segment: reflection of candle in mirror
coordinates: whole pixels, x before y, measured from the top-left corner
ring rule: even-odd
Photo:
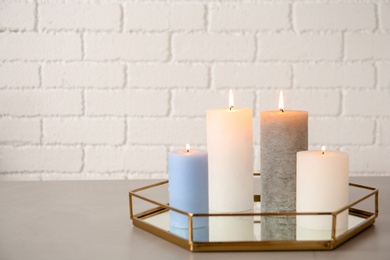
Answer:
[[[248,216],[244,217],[240,216],[230,216],[228,217],[209,217],[209,228],[210,232],[209,234],[210,242],[236,241],[253,241],[254,237],[254,216]]]
[[[252,110],[248,108],[237,108],[234,106],[232,90],[229,94],[230,97],[228,109],[216,109],[207,111],[207,144],[209,159],[209,204],[210,210],[221,212],[227,212],[248,211],[253,208],[253,147],[252,124]]]
[[[170,206],[187,212],[196,213],[208,213],[208,163],[207,152],[200,150],[191,149],[188,143],[185,150],[178,150],[169,152],[168,159],[169,189],[169,198]],[[170,225],[179,228],[188,228],[188,216],[171,211],[170,212]],[[201,227],[207,225],[207,218],[194,218],[194,227]]]
[[[302,151],[297,153],[297,212],[330,212],[335,211],[349,204],[349,171],[348,154],[343,152],[333,151],[327,151],[323,145],[321,151]],[[331,217],[327,216],[298,216],[298,225],[309,229],[322,230],[331,229]],[[346,230],[348,226],[348,210],[337,216],[337,230]]]
[[[204,227],[194,228],[193,231],[193,241],[198,242],[208,242],[209,240],[209,227],[207,226],[202,226]],[[171,225],[169,230],[170,232],[171,233],[182,238],[186,240],[188,240],[188,234],[189,236],[188,228],[177,228],[172,226]]]

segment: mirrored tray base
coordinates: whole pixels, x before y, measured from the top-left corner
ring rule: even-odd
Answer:
[[[313,212],[309,213],[285,212],[278,212],[268,213],[260,212],[260,195],[254,195],[254,207],[252,212],[196,214],[182,211],[172,207],[165,201],[168,197],[168,180],[152,184],[129,192],[130,215],[133,225],[190,251],[261,251],[284,250],[332,250],[374,224],[378,214],[378,190],[371,187],[350,183],[350,204],[335,212]],[[320,230],[307,229],[296,224],[299,217],[312,218],[329,218],[329,226]],[[188,227],[178,228],[170,225],[170,218],[172,214],[180,214],[188,218]],[[348,210],[348,228],[344,230],[336,230],[337,216]],[[201,223],[208,223],[199,227],[195,226],[202,219]]]

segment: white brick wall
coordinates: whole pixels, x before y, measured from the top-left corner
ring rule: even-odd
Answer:
[[[12,61],[16,60],[23,61],[34,61],[57,60],[78,60],[82,58],[82,40],[79,34],[71,33],[60,33],[62,34],[45,33],[25,32],[27,33],[9,32],[4,32],[0,34],[0,49],[2,50],[0,53],[0,59],[4,61]]]
[[[390,60],[390,34],[386,33],[347,33],[345,36],[345,45],[346,51],[345,55],[347,60],[365,60],[369,59],[380,60]]]
[[[44,144],[96,144],[119,145],[124,143],[125,129],[125,120],[123,119],[90,118],[64,119],[51,118],[43,120],[43,124]]]
[[[341,59],[342,49],[342,39],[341,34],[297,34],[289,32],[287,33],[282,33],[278,34],[272,33],[264,33],[259,36],[258,46],[259,52],[258,60],[262,61],[335,61]],[[278,45],[278,49],[274,47]]]
[[[30,2],[16,1],[14,3],[10,1],[2,1],[0,5],[0,18],[1,16],[0,24],[0,30],[19,30],[28,31],[34,29],[35,19],[36,19],[35,14],[35,4]]]
[[[77,116],[82,114],[82,94],[80,91],[58,90],[47,90],[39,89],[29,90],[31,89],[23,90],[25,89],[11,90],[5,89],[0,91],[0,115],[9,116],[25,117],[32,116]]]
[[[39,64],[33,63],[25,63],[19,62],[17,63],[0,63],[0,73],[1,77],[0,84],[0,88],[26,87],[26,88],[30,87],[31,88],[40,86],[39,72],[39,68],[40,68]]]
[[[298,64],[294,65],[294,74],[295,86],[305,88],[327,88],[331,89],[336,87],[345,88],[375,88],[375,67],[371,64],[354,64],[332,63],[330,64]]]
[[[41,139],[40,120],[38,119],[34,119],[24,118],[20,119],[2,118],[0,121],[0,130],[1,128],[0,143],[3,144],[15,144],[13,145],[22,144],[39,144]]]
[[[390,116],[390,90],[389,89],[385,90],[361,90],[357,91],[353,90],[345,92],[345,102],[344,106],[345,115],[362,116],[370,116],[374,117],[381,116]]]
[[[188,30],[200,30],[204,29],[204,22],[205,6],[198,4],[181,4],[159,3],[148,3],[144,4],[136,3],[130,3],[125,7],[126,17],[126,30],[131,31],[165,31]]]
[[[80,62],[75,63],[48,63],[43,65],[42,72],[42,81],[43,86],[48,88],[55,87],[59,87],[70,88],[74,87],[83,88],[119,88],[123,87],[125,80],[125,66],[121,64],[117,64],[113,63],[109,64],[95,64]]]
[[[135,64],[129,65],[129,84],[131,88],[137,87],[144,88],[181,88],[186,87],[207,88],[209,75],[208,72],[208,66],[195,64],[179,64],[163,63],[161,64],[151,64],[143,65]]]
[[[60,3],[63,1],[44,1],[39,7],[39,11],[40,25],[43,30],[95,30],[108,31],[112,30],[119,31],[121,22],[121,8],[119,5],[105,4],[89,4],[75,1],[67,3]]]
[[[103,34],[97,33],[87,33],[84,40],[85,50],[85,60],[106,61],[124,60],[133,61],[163,61],[167,59],[168,55],[168,35],[163,33],[149,34],[122,34],[112,33],[108,34],[104,33]]]
[[[1,148],[0,155],[0,159],[1,169],[3,173],[17,173],[42,172],[40,173],[49,172],[56,172],[60,173],[75,172],[79,172],[82,168],[83,163],[82,162],[83,152],[81,148],[73,147],[38,147],[36,146],[32,147],[28,146],[24,147],[11,147],[5,146]]]
[[[278,89],[283,88],[291,88],[291,69],[289,65],[285,64],[264,64],[247,63],[243,64],[216,64],[213,75],[215,88],[230,88],[234,87],[239,88],[250,88],[261,87],[263,88],[270,87]]]
[[[389,74],[390,68],[390,63],[378,63],[378,84],[380,88],[385,89],[389,89],[390,83],[390,72]]]
[[[86,171],[91,173],[122,172],[125,170],[131,172],[148,172],[165,173],[165,169],[167,166],[167,154],[168,150],[163,146],[149,147],[137,146],[129,146],[120,148],[110,147],[88,147],[86,150],[86,161],[85,163]],[[153,163],[145,164],[147,160],[153,161]]]
[[[173,104],[174,109],[171,113],[175,116],[179,116],[188,117],[195,116],[204,117],[204,111],[207,111],[207,109],[216,109],[226,107],[228,100],[227,91],[220,91],[216,92],[206,91],[179,91],[175,92],[174,91]],[[236,98],[235,101],[238,107],[240,105],[254,109],[254,100],[255,96],[253,91],[235,91]]]
[[[164,119],[156,118],[138,118],[136,119],[130,119],[129,124],[129,143],[139,145],[150,145],[148,144],[157,145],[177,145],[179,146],[183,144],[190,143],[194,145],[204,145],[206,136],[206,128],[204,119],[170,118],[162,118]]]
[[[276,109],[279,89],[283,89],[287,109],[309,110],[309,143],[312,150],[324,144],[333,149],[348,151],[350,155],[351,175],[390,175],[389,155],[390,151],[390,1],[384,0],[351,1],[345,0],[302,1],[298,0],[278,1],[261,0],[205,1],[186,0],[168,1],[125,1],[22,0],[0,2],[0,180],[122,179],[167,177],[167,152],[190,143],[196,148],[206,149],[205,110],[227,106],[228,88],[234,89],[236,106],[253,108],[254,115],[254,172],[260,169],[259,111]]]
[[[381,3],[380,7],[380,11],[381,23],[382,29],[389,30],[390,28],[390,3],[386,2],[388,3]]]
[[[301,3],[295,5],[295,16],[294,16],[298,30],[302,31],[306,31],[310,30],[317,31],[323,30],[326,31],[330,30],[334,31],[351,30],[361,30],[368,29],[370,30],[375,29],[376,24],[375,9],[375,5],[371,3],[339,3]]]
[[[222,31],[227,31],[232,30],[241,31],[250,30],[248,31],[267,30],[274,30],[289,29],[291,26],[289,22],[289,8],[288,4],[272,4],[266,3],[254,4],[238,3],[230,4],[214,4],[210,6],[210,26],[211,30]]]
[[[208,34],[204,33],[193,33],[191,34],[175,34],[173,37],[173,59],[179,61],[250,61],[254,59],[255,53],[255,38],[253,35],[233,34],[218,34],[212,33]]]
[[[167,116],[169,105],[168,98],[169,100],[169,95],[168,91],[142,90],[122,90],[104,91],[98,90],[96,91],[87,91],[85,104],[86,106],[86,115],[91,116],[102,116],[106,115],[115,116]]]

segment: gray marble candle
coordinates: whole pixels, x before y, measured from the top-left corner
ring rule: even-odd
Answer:
[[[298,151],[303,151],[308,149],[308,112],[304,111],[288,111],[281,108],[277,111],[267,111],[261,112],[260,119],[261,134],[260,138],[261,150],[261,156],[260,160],[261,166],[261,212],[296,212],[296,155]],[[268,217],[262,219],[262,239],[270,240],[279,239],[295,239],[295,217]],[[283,234],[284,237],[274,237]]]
[[[260,138],[261,150],[261,207],[263,212],[275,212],[279,211],[286,212],[294,212],[296,208],[296,152],[307,150],[308,146],[308,112],[304,111],[286,111],[267,111],[261,112],[260,120],[261,134]]]

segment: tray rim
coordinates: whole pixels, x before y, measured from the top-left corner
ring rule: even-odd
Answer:
[[[376,218],[379,216],[379,189],[363,185],[353,183],[349,183],[349,187],[353,187],[372,191],[334,212],[316,212],[302,213],[298,212],[246,213],[219,213],[197,214],[180,210],[172,207],[168,204],[164,204],[138,194],[141,191],[154,188],[163,185],[168,184],[169,180],[165,180],[135,189],[129,192],[129,201],[130,215],[133,225],[157,236],[192,252],[208,252],[215,251],[219,252],[236,251],[282,251],[286,250],[291,251],[318,250],[332,250],[344,243],[375,223]],[[308,240],[304,241],[296,240],[280,240],[258,241],[233,241],[201,242],[193,240],[193,218],[199,216],[207,217],[208,216],[212,217],[221,216],[227,217],[238,216],[297,216],[299,215],[332,215],[332,226],[331,239],[327,240]],[[143,219],[168,211],[171,210],[188,216],[189,220],[188,228],[189,232],[189,239],[184,239],[147,222]],[[336,236],[336,216],[347,209],[349,210],[349,215],[360,217],[366,219],[356,226],[350,229],[339,236]],[[133,197],[157,205],[154,208],[134,214],[133,209]],[[375,212],[361,210],[353,207],[355,205],[373,196],[375,197]],[[254,195],[254,202],[260,201],[260,195]],[[254,173],[254,176],[260,176],[260,173]]]

